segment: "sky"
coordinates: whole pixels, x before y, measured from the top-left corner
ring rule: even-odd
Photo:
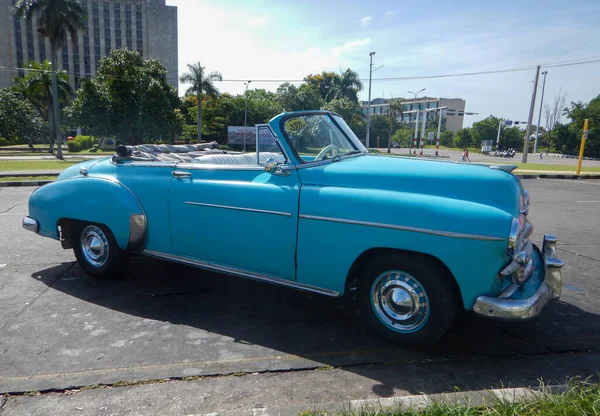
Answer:
[[[547,71],[544,104],[550,103],[561,89],[567,93],[567,102],[588,101],[600,94],[600,62],[560,67],[543,67],[547,65],[600,59],[600,0],[530,0],[493,2],[489,1],[431,0],[426,1],[386,0],[365,1],[351,0],[167,0],[167,4],[178,6],[179,73],[185,72],[187,63],[200,62],[209,71],[220,71],[225,81],[216,84],[220,92],[243,93],[245,80],[253,80],[249,87],[275,91],[280,82],[258,82],[258,80],[302,80],[307,74],[354,69],[364,81],[364,89],[359,95],[361,100],[368,99],[369,53],[374,51],[371,98],[412,97],[408,92],[427,88],[423,93],[431,97],[462,98],[466,100],[466,111],[478,114],[465,117],[465,127],[490,115],[525,122],[528,117],[536,65]],[[391,78],[421,77],[512,69],[529,68],[522,71],[454,77],[383,80]],[[535,110],[534,124],[537,120],[542,87],[541,75]],[[186,86],[180,84],[180,94],[184,94]]]

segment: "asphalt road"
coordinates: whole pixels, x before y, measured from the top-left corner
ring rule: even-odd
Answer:
[[[548,306],[536,320],[523,323],[492,322],[468,315],[433,351],[404,351],[370,334],[349,305],[341,301],[144,258],[135,258],[125,281],[105,281],[90,279],[74,262],[73,252],[62,250],[59,243],[24,231],[19,223],[27,211],[27,199],[33,188],[0,188],[0,392],[18,395],[0,401],[0,414],[181,414],[253,408],[268,404],[310,407],[316,403],[447,391],[536,384],[538,378],[559,383],[572,376],[596,376],[600,367],[600,281],[600,216],[600,180],[523,180],[532,197],[530,220],[535,226],[534,240],[540,242],[544,231],[559,237],[559,255],[565,262],[564,275],[567,283],[561,300]],[[119,386],[137,380],[154,380],[146,385],[105,389],[93,389],[71,394],[64,389],[102,384]],[[36,397],[21,396],[27,391],[47,391]]]
[[[530,153],[528,156],[528,163],[535,164],[545,164],[558,165],[577,166],[577,158],[568,158],[556,157],[548,155],[544,155],[543,159],[539,159],[539,153],[534,154]],[[472,162],[489,163],[521,163],[522,159],[522,153],[518,153],[512,158],[503,158],[490,155],[476,154],[470,153],[469,157]],[[438,155],[454,160],[460,161],[462,158],[462,151],[452,151],[441,149]],[[594,167],[600,167],[600,160],[583,160],[583,166]],[[398,154],[409,154],[411,149],[405,148],[400,149],[392,149],[392,152]],[[424,155],[435,155],[435,149],[424,149]],[[379,151],[383,153],[387,152],[387,148],[380,148]],[[417,150],[418,155],[421,150]],[[523,169],[527,169],[525,166]]]

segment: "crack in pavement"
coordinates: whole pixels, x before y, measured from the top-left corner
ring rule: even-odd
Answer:
[[[55,393],[64,393],[68,392],[75,393],[87,390],[107,388],[132,387],[178,381],[190,382],[199,380],[269,374],[286,374],[306,372],[318,370],[342,370],[360,367],[368,367],[400,364],[413,365],[417,364],[436,365],[450,361],[463,362],[483,361],[499,358],[494,356],[450,356],[446,357],[415,359],[401,359],[385,361],[355,363],[337,366],[324,365],[318,366],[317,365],[286,369],[270,369],[254,371],[219,373],[191,376],[177,376],[154,379],[137,379],[130,381],[119,381],[112,383],[102,383],[82,385],[73,385],[63,388],[51,388],[34,391],[30,390],[24,391],[0,392],[5,397],[17,397],[31,395],[33,391],[38,395],[45,395]],[[502,356],[502,358],[521,357],[537,357],[582,354],[600,354],[600,349],[592,348],[585,349],[573,349],[553,352],[529,353],[515,353]]]
[[[600,263],[600,260],[598,259],[574,252],[567,250],[563,248],[560,250],[562,250],[569,253],[579,257],[582,257],[593,261],[598,262]]]
[[[1,212],[0,213],[4,213],[2,214],[6,213],[16,207],[22,204],[20,203],[18,204],[16,204],[5,210]]]
[[[0,415],[2,412],[2,410],[8,399],[6,395],[0,397]]]
[[[13,322],[28,309],[43,295],[50,289],[51,289],[54,284],[74,267],[76,263],[72,263],[63,273],[58,273],[57,277],[37,296],[30,303],[25,305],[17,314],[10,319],[5,322],[0,328],[3,329]]]

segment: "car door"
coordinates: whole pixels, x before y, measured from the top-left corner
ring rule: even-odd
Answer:
[[[230,267],[237,271],[247,271],[290,280],[295,279],[295,259],[300,181],[296,170],[281,149],[268,125],[257,125],[257,136],[261,138],[260,152],[241,155],[216,155],[202,156],[196,163],[178,164],[169,186],[169,217],[172,247],[174,254],[202,262]],[[271,156],[282,162],[281,167],[272,173],[265,172],[264,161]]]

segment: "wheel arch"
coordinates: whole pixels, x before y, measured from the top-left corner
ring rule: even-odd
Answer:
[[[461,307],[464,307],[461,291],[457,281],[454,275],[444,262],[438,258],[430,254],[414,251],[402,249],[381,247],[373,247],[362,252],[355,260],[349,270],[346,280],[344,293],[351,296],[356,292],[361,276],[369,262],[378,257],[399,253],[408,254],[414,258],[418,257],[424,260],[431,262],[448,277],[452,284],[454,294]]]
[[[29,214],[40,223],[40,234],[57,239],[66,240],[65,244],[68,248],[73,231],[73,225],[81,222],[101,224],[109,228],[121,249],[133,252],[140,251],[144,247],[147,231],[147,221],[145,212],[139,200],[131,190],[114,178],[98,177],[89,177],[74,178],[57,181],[40,188],[33,193],[29,201]]]

